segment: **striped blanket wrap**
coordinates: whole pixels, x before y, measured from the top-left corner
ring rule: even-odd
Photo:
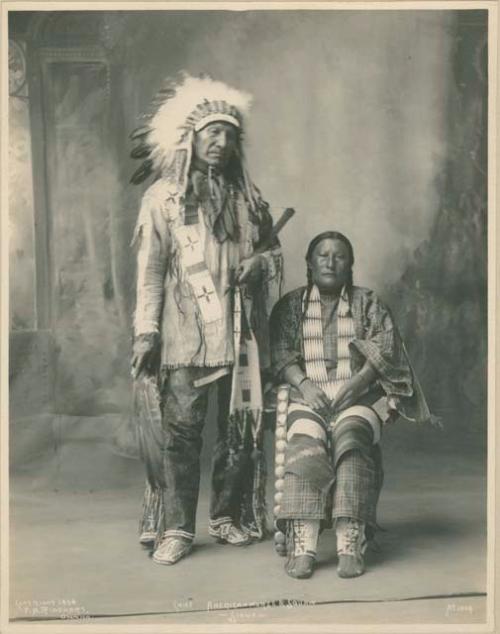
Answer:
[[[283,520],[296,518],[329,520],[333,514],[344,513],[353,508],[361,509],[360,513],[367,514],[366,520],[374,524],[376,502],[382,479],[378,443],[380,436],[380,418],[370,406],[356,405],[347,408],[332,419],[325,419],[305,404],[289,402],[289,389],[281,389],[281,406],[286,405],[287,415],[278,434],[285,442],[277,442],[277,463],[284,462],[284,479],[281,484],[277,482],[277,496],[278,506],[274,508],[278,526],[285,531]],[[323,390],[330,400],[334,400],[339,390],[352,375],[350,361],[349,344],[355,337],[354,323],[350,310],[348,295],[345,287],[341,292],[337,309],[337,366],[334,377],[329,377],[324,356],[321,300],[318,288],[313,286],[307,299],[307,289],[301,302],[305,313],[302,328],[306,376]],[[352,490],[352,483],[360,478],[369,484],[365,491],[359,491],[345,501],[344,482],[350,483],[347,487]],[[359,450],[363,456],[346,462],[340,460],[352,449]],[[335,481],[334,510],[328,508],[332,502],[329,495]],[[278,456],[281,450],[284,459]],[[356,516],[356,512],[351,510],[351,515]],[[361,474],[367,469],[366,477]]]

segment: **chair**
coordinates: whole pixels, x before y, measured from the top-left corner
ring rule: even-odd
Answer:
[[[284,533],[278,529],[276,522],[280,509],[280,505],[283,494],[285,470],[285,455],[287,444],[287,419],[290,385],[288,384],[283,384],[278,387],[276,410],[275,447],[275,488],[273,513],[275,530],[274,539],[275,549],[278,555],[282,556],[286,556],[287,552],[286,545],[286,537]]]

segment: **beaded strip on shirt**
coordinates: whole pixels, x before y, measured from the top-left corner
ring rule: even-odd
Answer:
[[[243,320],[247,320],[243,313],[244,309],[240,289],[237,285],[235,289],[233,314],[234,320],[234,343],[235,361],[232,376],[233,380],[230,405],[230,413],[233,414],[237,410],[250,414],[252,419],[252,429],[254,444],[257,445],[257,440],[260,434],[262,422],[262,414],[263,404],[259,357],[257,343],[253,333],[249,327],[247,332],[243,333]]]
[[[201,239],[197,225],[181,225],[174,228],[173,232],[181,253],[182,265],[200,311],[201,319],[206,324],[220,321],[222,317],[222,307],[211,275],[206,264]]]

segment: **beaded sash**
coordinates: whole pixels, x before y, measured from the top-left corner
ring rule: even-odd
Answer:
[[[335,378],[331,380],[328,376],[324,355],[320,291],[315,284],[311,290],[306,313],[303,324],[303,340],[306,375],[323,390],[330,399],[334,399],[340,387],[352,376],[350,363],[349,344],[355,337],[354,321],[351,314],[346,288],[342,289],[337,310],[337,366]],[[307,289],[303,298],[303,310],[305,305]]]

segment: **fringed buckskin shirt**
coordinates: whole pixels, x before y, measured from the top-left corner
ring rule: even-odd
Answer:
[[[377,371],[377,383],[373,388],[383,390],[392,409],[408,420],[421,423],[431,420],[431,416],[423,393],[411,365],[397,328],[390,312],[373,291],[364,287],[353,286],[349,293],[349,303],[355,329],[355,337],[349,345],[352,376],[359,372],[367,359]],[[283,372],[290,365],[297,364],[304,370],[305,366],[302,336],[302,303],[305,287],[301,287],[287,294],[277,303],[272,312],[270,331],[273,374],[279,382]],[[331,344],[325,347],[325,357],[334,363]],[[326,335],[335,339],[335,332]]]
[[[265,202],[256,212],[252,213],[242,191],[235,186],[225,193],[231,197],[231,214],[226,223],[234,233],[222,240],[215,235],[216,214],[211,214],[208,206],[188,196],[180,196],[175,184],[164,178],[157,181],[144,194],[134,239],[138,246],[137,303],[134,324],[135,335],[156,332],[161,334],[162,366],[169,368],[188,367],[219,367],[232,365],[234,361],[232,298],[231,288],[240,262],[254,253],[257,246],[267,240],[272,227],[272,221]],[[214,283],[222,308],[222,319],[212,324],[202,324],[198,306],[180,263],[180,255],[171,231],[179,224],[198,224],[200,239],[204,249],[205,261]],[[262,368],[270,364],[268,318],[272,304],[279,296],[282,263],[279,243],[262,254],[263,275],[257,289],[245,284],[242,289],[246,311],[258,342]]]

